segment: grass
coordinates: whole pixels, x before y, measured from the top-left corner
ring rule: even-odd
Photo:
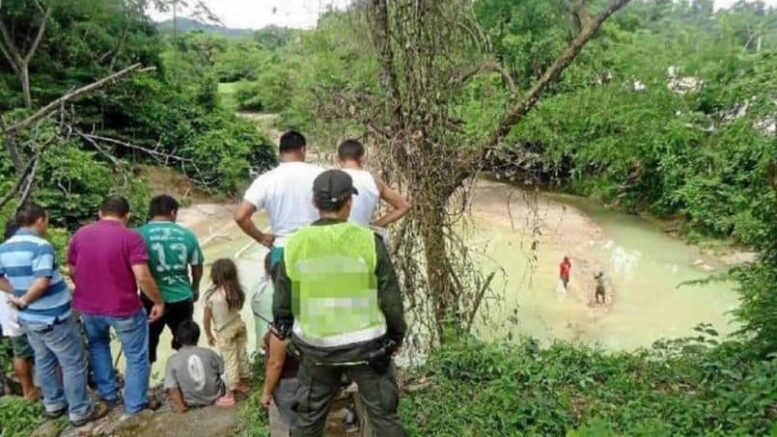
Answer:
[[[489,344],[467,339],[436,351],[418,373],[434,382],[430,388],[404,396],[401,405],[401,417],[412,435],[459,436],[495,435],[643,436],[730,435],[777,435],[777,366],[774,361],[758,359],[746,353],[746,345],[734,343],[714,347],[715,338],[694,338],[658,342],[654,348],[630,353],[608,353],[595,348],[562,344],[541,349],[536,341],[526,340],[521,345]]]

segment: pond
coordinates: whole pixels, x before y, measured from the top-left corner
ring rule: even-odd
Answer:
[[[474,202],[475,220],[469,231],[473,245],[483,248],[479,261],[486,271],[500,271],[495,280],[497,294],[490,298],[490,309],[498,323],[499,329],[488,328],[494,323],[480,322],[480,332],[489,337],[527,335],[540,339],[546,344],[556,339],[598,344],[610,350],[630,350],[640,347],[648,347],[659,338],[675,338],[694,334],[693,328],[701,323],[709,323],[723,335],[737,329],[730,311],[738,307],[738,295],[732,282],[722,281],[691,285],[687,282],[702,280],[725,270],[726,266],[719,260],[662,231],[658,226],[642,218],[606,209],[596,202],[573,196],[553,194],[530,195],[506,185],[490,183],[480,189],[487,194]],[[559,293],[559,265],[563,257],[569,255],[572,262],[571,279],[567,293]],[[600,270],[606,277],[607,304],[594,304],[595,275]],[[537,240],[536,252],[531,252],[531,242]],[[496,202],[502,213],[487,202]]]
[[[504,184],[482,181],[475,188],[471,218],[462,231],[477,254],[476,261],[484,272],[497,271],[493,284],[496,292],[485,299],[475,326],[481,337],[498,339],[526,335],[537,338],[545,344],[558,340],[598,344],[610,350],[628,350],[649,346],[657,339],[691,335],[696,324],[708,323],[724,335],[737,328],[729,312],[737,307],[738,296],[731,282],[711,282],[701,285],[680,285],[690,281],[701,280],[726,268],[721,261],[665,233],[656,225],[641,218],[606,209],[593,201],[572,196],[553,194],[533,194]],[[242,315],[249,328],[249,351],[256,349],[255,325],[249,302],[252,288],[264,274],[262,261],[266,250],[251,242],[235,226],[228,226],[221,238],[212,238],[204,248],[207,263],[203,291],[207,288],[208,266],[219,257],[235,257],[248,298]],[[169,331],[165,331],[159,345],[159,360],[153,368],[154,380],[161,380],[166,359],[171,355]],[[565,254],[572,259],[571,279],[567,293],[560,294],[558,288],[559,263]],[[607,304],[593,304],[595,284],[593,277],[598,270],[606,274]],[[195,304],[195,320],[202,325],[202,302]],[[261,225],[266,225],[265,217],[260,216]],[[536,252],[530,249],[536,239]]]

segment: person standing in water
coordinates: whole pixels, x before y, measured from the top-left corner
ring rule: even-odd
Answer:
[[[389,186],[382,180],[363,168],[365,151],[364,146],[357,140],[350,139],[341,143],[338,149],[339,164],[343,171],[349,174],[353,180],[353,184],[360,194],[353,199],[353,206],[349,218],[351,222],[367,227],[384,228],[402,218],[410,212],[411,204],[400,194]],[[392,209],[378,219],[373,220],[374,213],[381,199],[390,205]]]
[[[600,270],[594,277],[596,282],[595,301],[597,303],[606,304],[605,295],[605,288],[604,273]]]
[[[571,267],[571,262],[568,256],[565,256],[560,264],[560,278],[563,284],[565,291],[568,287],[568,284],[570,279]]]

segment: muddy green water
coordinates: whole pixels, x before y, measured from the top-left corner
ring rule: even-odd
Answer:
[[[481,336],[496,339],[528,335],[539,339],[546,344],[556,339],[597,344],[611,350],[627,350],[649,346],[657,339],[692,335],[694,326],[703,322],[710,323],[723,334],[735,328],[728,313],[737,306],[737,295],[731,283],[715,282],[700,286],[679,286],[682,282],[706,278],[711,268],[720,272],[724,265],[680,240],[667,235],[654,225],[640,218],[607,210],[588,200],[575,197],[549,194],[544,198],[571,206],[582,212],[600,229],[594,237],[577,239],[575,248],[565,247],[565,235],[546,235],[562,228],[549,223],[543,233],[553,241],[539,244],[536,261],[532,261],[529,249],[531,237],[520,229],[479,214],[466,237],[482,252],[478,259],[481,269],[500,270],[494,281],[497,293],[487,298],[481,309],[487,320],[479,318],[476,326]],[[240,252],[237,262],[243,284],[248,293],[263,275],[262,260],[266,250],[256,245],[248,246],[249,240],[234,228],[226,238],[213,240],[205,248],[207,279],[209,263],[220,257],[231,257]],[[592,305],[593,279],[586,276],[601,268],[607,275],[611,301],[605,306]],[[557,291],[559,261],[573,248],[572,278],[568,293],[562,297]],[[171,354],[169,333],[166,329],[160,342],[159,359],[153,368],[154,380],[159,381],[163,375],[165,361]],[[242,314],[249,328],[249,349],[254,352],[256,345],[255,327],[250,304],[246,304]],[[202,302],[195,304],[195,320],[202,324]],[[203,280],[203,291],[209,285]],[[200,345],[205,344],[204,334]]]
[[[496,323],[479,323],[480,333],[489,337],[528,335],[539,339],[546,344],[556,339],[600,345],[609,350],[631,350],[641,347],[648,347],[659,338],[675,338],[694,334],[693,328],[701,323],[709,323],[722,334],[731,333],[736,327],[729,312],[738,306],[738,296],[732,282],[713,282],[702,285],[680,285],[684,282],[703,279],[726,268],[718,259],[702,254],[700,250],[666,234],[653,224],[641,218],[607,210],[592,201],[571,196],[548,194],[546,198],[574,207],[590,218],[602,230],[596,236],[572,243],[578,247],[565,246],[565,235],[555,235],[556,243],[540,243],[535,262],[531,259],[530,238],[514,227],[477,219],[472,239],[487,247],[480,258],[483,267],[490,270],[505,269],[495,282],[499,292],[489,300],[485,313],[496,319]],[[573,253],[571,281],[566,295],[558,294],[559,262],[569,252]],[[600,270],[606,273],[609,300],[607,305],[594,305],[593,300],[594,288],[593,273]],[[545,234],[557,232],[552,222],[542,230]]]

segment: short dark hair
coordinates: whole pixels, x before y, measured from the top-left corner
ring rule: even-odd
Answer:
[[[18,223],[14,217],[9,217],[5,224],[3,240],[6,240],[10,238],[18,231],[19,227]]]
[[[177,212],[179,208],[179,204],[177,200],[171,196],[166,194],[160,195],[153,197],[149,204],[149,217],[162,216],[169,216]]]
[[[129,214],[130,210],[130,206],[128,200],[121,196],[115,195],[111,195],[106,198],[103,202],[101,206],[100,210],[103,214],[115,216],[120,217],[125,217]]]
[[[176,339],[179,344],[185,346],[196,346],[200,337],[200,329],[196,322],[189,320],[185,320],[179,324],[175,334]]]
[[[300,133],[294,130],[289,130],[282,135],[280,139],[280,145],[279,147],[280,153],[292,152],[300,149],[306,146],[306,140],[304,136]]]
[[[365,153],[365,149],[361,142],[353,139],[349,139],[344,141],[339,145],[338,150],[338,155],[339,159],[343,160],[348,159],[362,159]]]
[[[17,210],[14,221],[18,227],[26,227],[34,225],[39,219],[47,217],[46,211],[38,205],[31,203],[26,203]]]

